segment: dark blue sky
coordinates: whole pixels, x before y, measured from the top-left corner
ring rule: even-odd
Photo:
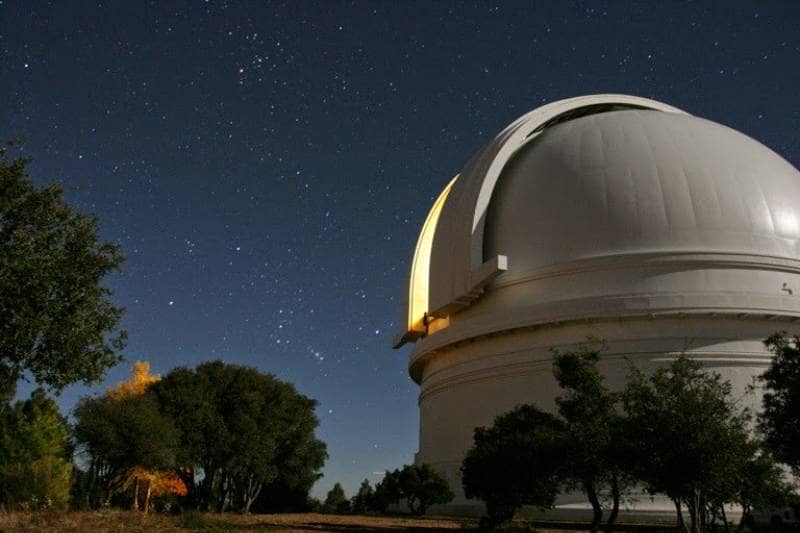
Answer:
[[[124,323],[131,336],[126,358],[150,360],[156,373],[216,358],[257,367],[296,384],[300,391],[319,400],[320,434],[331,453],[317,495],[342,480],[349,496],[362,478],[378,481],[377,472],[411,462],[417,447],[417,388],[407,376],[408,347],[396,352],[389,347],[399,328],[407,274],[417,232],[436,194],[480,146],[516,117],[545,102],[587,93],[622,92],[657,99],[746,132],[800,166],[800,2],[671,2],[320,2],[44,2],[0,0],[0,139],[24,138],[36,181],[62,183],[75,207],[99,215],[104,238],[120,243],[128,256],[123,272],[109,279],[115,302],[128,308]],[[69,387],[59,401],[68,412],[78,398],[127,377],[128,363],[111,370],[106,383],[96,388]]]

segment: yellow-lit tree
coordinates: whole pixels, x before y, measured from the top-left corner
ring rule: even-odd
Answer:
[[[187,494],[187,487],[173,471],[148,469],[136,466],[128,471],[125,487],[133,490],[133,509],[139,510],[139,499],[140,493],[144,492],[144,502],[142,508],[145,512],[149,512],[151,496],[159,496],[167,494],[183,495]],[[116,387],[107,389],[107,396],[115,401],[144,394],[148,387],[162,378],[159,374],[150,374],[150,364],[145,361],[136,361],[133,365],[131,380],[119,382]]]
[[[118,383],[116,387],[107,389],[107,395],[112,399],[116,400],[144,393],[148,386],[160,380],[161,376],[157,374],[150,374],[150,364],[145,361],[136,361],[133,365],[131,380],[127,381],[122,381]]]

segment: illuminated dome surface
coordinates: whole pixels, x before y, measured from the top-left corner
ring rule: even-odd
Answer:
[[[800,173],[780,156],[744,134],[661,103],[626,95],[593,95],[548,104],[519,118],[469,161],[460,174],[449,183],[433,207],[418,240],[409,280],[407,323],[396,344],[416,341],[410,360],[410,374],[420,385],[420,449],[416,460],[436,465],[460,489],[458,469],[476,426],[490,424],[496,416],[526,401],[551,409],[558,390],[553,381],[550,348],[569,349],[590,336],[604,338],[608,347],[601,366],[611,387],[622,387],[630,360],[644,369],[661,365],[679,353],[688,353],[728,379],[740,393],[769,361],[761,340],[775,331],[789,328],[800,316]],[[459,495],[456,505],[474,505]],[[752,395],[748,401],[755,405],[761,400]]]
[[[687,115],[644,110],[623,110],[591,115],[558,124],[523,146],[506,166],[490,202],[484,238],[484,258],[503,253],[511,258],[509,268],[515,273],[529,272],[551,265],[620,254],[711,252],[736,253],[798,258],[800,183],[798,171],[776,154],[754,140],[727,127]]]

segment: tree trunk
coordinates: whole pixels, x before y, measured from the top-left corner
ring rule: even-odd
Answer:
[[[730,533],[730,529],[724,507],[724,503],[720,506],[721,515],[723,522],[724,528],[726,533]]]
[[[612,503],[612,509],[607,521],[605,531],[607,533],[612,533],[619,512],[620,496],[619,481],[616,473],[613,473],[611,481]]]
[[[682,513],[681,504],[680,499],[672,499],[676,509],[677,526],[680,531],[686,531],[686,528]]]
[[[149,512],[151,495],[152,489],[152,482],[148,481],[146,494],[144,508],[144,512],[147,513]]]
[[[603,511],[598,498],[593,482],[589,480],[584,480],[584,487],[593,509],[593,516],[590,528],[591,533],[597,533],[602,520]]]
[[[259,482],[252,485],[252,491],[248,495],[247,501],[244,509],[244,513],[247,514],[250,512],[250,508],[253,503],[260,493],[263,487],[263,483]]]
[[[251,497],[252,491],[254,487],[253,481],[254,477],[252,473],[248,477],[248,482],[246,488],[242,492],[242,500],[241,504],[242,512],[246,514],[249,512],[249,508],[251,503]]]
[[[739,523],[737,528],[737,532],[743,531],[747,521],[747,519],[750,513],[750,507],[746,505],[743,505],[742,512]]]
[[[699,533],[699,516],[701,512],[700,505],[700,497],[699,493],[696,489],[693,490],[691,504],[689,507],[690,515],[690,529],[691,533]]]
[[[188,467],[186,468],[181,468],[175,469],[176,474],[181,480],[185,486],[187,490],[188,496],[196,496],[195,491],[196,487],[194,477],[194,469]]]
[[[204,476],[198,487],[198,508],[201,510],[212,512],[216,511],[216,503],[213,498],[214,487],[218,473],[213,465],[209,464],[202,467]]]
[[[708,515],[709,515],[706,503],[707,503],[702,491],[698,491],[699,494],[698,499],[698,507],[699,527],[699,531],[704,531],[707,529],[708,519]]]
[[[227,508],[230,496],[231,486],[231,482],[230,477],[224,475],[223,480],[223,496],[221,506],[220,513],[224,513]]]
[[[138,498],[139,486],[139,478],[135,476],[134,481],[134,486],[133,490],[134,494],[133,497],[132,510],[137,511],[139,510]]]

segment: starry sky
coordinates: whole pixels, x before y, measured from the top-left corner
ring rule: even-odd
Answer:
[[[391,340],[400,331],[406,279],[418,231],[436,195],[476,150],[516,117],[545,102],[583,94],[615,91],[657,99],[746,132],[800,167],[800,2],[472,2],[293,0],[286,2],[159,1],[111,2],[0,0],[0,139],[23,138],[33,180],[61,183],[72,206],[100,217],[103,238],[121,244],[128,258],[123,271],[106,279],[116,303],[127,308],[124,324],[130,336],[126,362],[111,370],[104,385],[68,387],[58,400],[67,413],[78,399],[127,377],[132,360],[145,359],[160,373],[214,359],[253,366],[294,383],[301,392],[318,400],[319,434],[331,455],[313,494],[320,496],[339,480],[351,496],[361,479],[379,480],[381,471],[410,463],[417,448],[417,387],[407,375],[408,346],[392,351]]]

